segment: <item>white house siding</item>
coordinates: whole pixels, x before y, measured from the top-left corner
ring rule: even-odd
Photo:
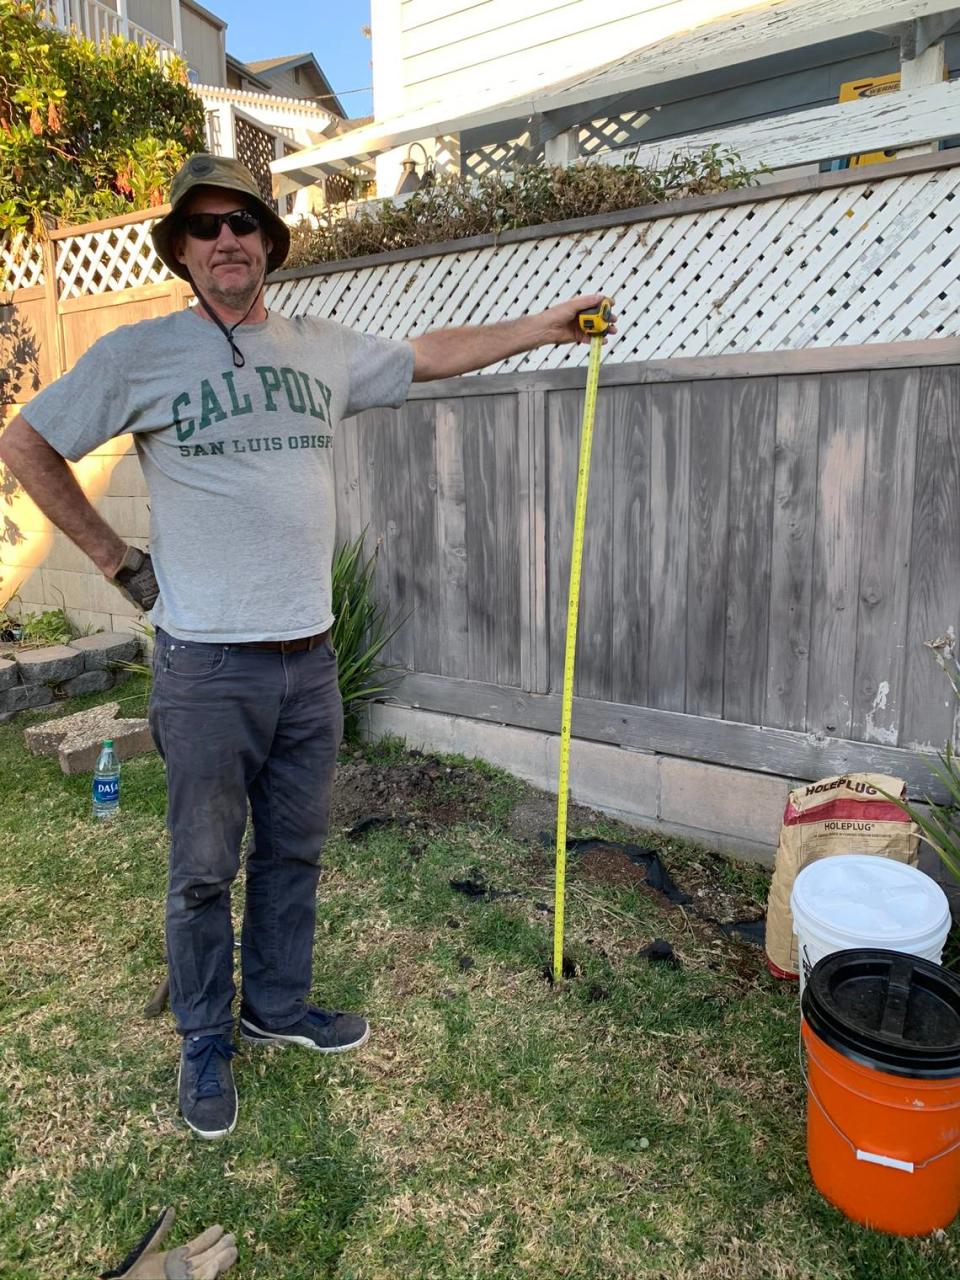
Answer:
[[[398,30],[402,59],[400,108],[408,110],[434,102],[463,102],[472,90],[488,95],[494,86],[503,86],[503,98],[595,67],[624,53],[750,5],[728,0],[608,0],[601,5],[594,0],[482,0],[473,4],[455,0],[373,0],[374,35],[378,18]]]

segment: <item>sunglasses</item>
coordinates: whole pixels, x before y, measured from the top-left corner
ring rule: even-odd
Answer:
[[[184,229],[192,238],[211,241],[218,238],[222,226],[225,222],[236,237],[244,237],[260,229],[260,222],[255,214],[245,209],[238,209],[225,213],[202,212],[188,215],[183,220]]]

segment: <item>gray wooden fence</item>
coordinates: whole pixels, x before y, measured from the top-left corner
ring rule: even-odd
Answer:
[[[954,345],[943,342],[612,366],[602,376],[591,474],[576,677],[574,735],[804,778],[850,768],[878,768],[929,785],[929,773],[914,752],[940,749],[955,729],[956,704],[925,643],[960,623],[960,367]],[[419,388],[402,412],[378,411],[345,424],[337,446],[340,535],[367,531],[379,548],[379,588],[394,617],[408,616],[388,654],[405,672],[395,696],[414,705],[541,729],[557,730],[583,381],[582,370],[455,380]]]

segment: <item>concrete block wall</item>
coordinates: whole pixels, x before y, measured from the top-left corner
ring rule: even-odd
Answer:
[[[136,633],[144,618],[94,567],[88,558],[59,531],[53,530],[49,551],[41,563],[23,582],[8,610],[15,616],[19,611],[37,613],[62,607],[81,630]],[[95,506],[121,537],[140,546],[146,546],[149,534],[149,513],[146,483],[130,437],[124,436],[98,449],[96,459],[110,471],[104,493],[95,500]],[[38,515],[28,528],[21,526],[27,536],[40,536],[50,527]],[[17,555],[17,548],[0,547],[0,563],[10,564]]]

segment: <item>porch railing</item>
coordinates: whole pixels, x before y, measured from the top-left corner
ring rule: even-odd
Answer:
[[[156,34],[132,22],[128,17],[126,0],[117,0],[117,8],[100,0],[52,0],[49,11],[53,25],[67,32],[73,31],[99,44],[115,36],[119,36],[142,46],[154,44],[161,53],[175,53],[177,48]]]

